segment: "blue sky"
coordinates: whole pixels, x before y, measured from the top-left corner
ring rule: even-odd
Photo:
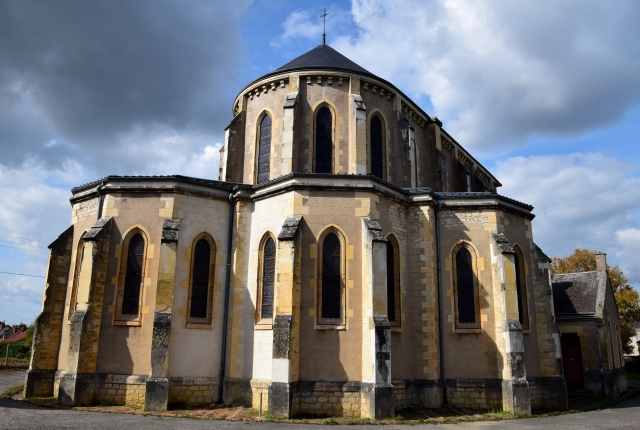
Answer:
[[[4,198],[0,210],[0,271],[44,276],[47,260],[46,245],[69,225],[71,187],[111,174],[182,174],[216,179],[224,126],[231,120],[231,101],[247,82],[282,65],[320,43],[322,30],[322,7],[327,6],[327,43],[370,71],[394,83],[433,116],[439,117],[447,130],[503,182],[501,194],[535,205],[534,240],[549,255],[568,255],[576,246],[607,251],[609,263],[621,265],[633,286],[640,286],[640,27],[640,3],[632,0],[515,2],[508,0],[395,0],[359,0],[324,3],[278,0],[215,2],[202,0],[56,1],[6,0],[0,4],[0,190]],[[0,274],[0,319],[12,323],[33,321],[40,309],[44,279]]]

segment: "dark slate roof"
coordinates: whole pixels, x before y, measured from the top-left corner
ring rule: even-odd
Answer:
[[[340,70],[374,76],[374,75],[326,44],[321,44],[309,51],[277,69],[271,73],[280,73],[298,70],[317,69],[323,69]]]
[[[557,316],[566,316],[593,313],[596,313],[596,303],[598,291],[598,280],[596,271],[586,272],[553,275],[552,280],[553,295],[555,312]]]

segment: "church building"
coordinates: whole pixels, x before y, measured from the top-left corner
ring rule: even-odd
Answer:
[[[289,417],[298,414],[384,418],[408,406],[439,407],[443,404],[529,413],[533,407],[567,408],[559,332],[554,317],[548,259],[532,240],[533,207],[496,193],[500,182],[446,131],[439,120],[424,111],[393,84],[369,72],[324,43],[245,86],[234,99],[216,180],[177,176],[109,176],[72,189],[71,226],[51,244],[42,311],[37,320],[31,363],[25,386],[25,396],[56,396],[63,405],[128,405],[158,412],[173,404],[206,405],[216,403],[262,406],[272,415]]]

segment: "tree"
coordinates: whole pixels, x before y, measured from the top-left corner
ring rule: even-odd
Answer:
[[[631,338],[635,333],[632,323],[635,321],[640,321],[640,294],[628,284],[628,280],[618,265],[613,267],[607,266],[608,274],[620,315],[621,335],[624,353],[630,353],[634,350],[631,344]],[[561,258],[553,257],[551,264],[551,273],[556,274],[582,272],[596,270],[596,251],[587,250],[587,249],[576,248],[571,255]]]

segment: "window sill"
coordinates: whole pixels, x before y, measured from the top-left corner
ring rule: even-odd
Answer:
[[[137,320],[133,321],[129,320],[115,320],[114,323],[114,325],[119,326],[140,326],[142,325],[141,321]]]
[[[260,322],[262,323],[257,323],[254,328],[256,330],[271,330],[273,329],[273,325],[272,322],[266,323]]]
[[[391,325],[390,327],[390,331],[393,332],[402,332],[402,327],[400,326],[395,326]]]
[[[346,330],[346,325],[344,324],[317,324],[316,326],[316,330]]]
[[[483,332],[484,331],[480,328],[456,328],[455,330],[455,334],[478,334]]]
[[[209,322],[204,322],[200,323],[194,322],[188,322],[185,324],[185,328],[196,329],[202,329],[211,330],[213,325]]]

